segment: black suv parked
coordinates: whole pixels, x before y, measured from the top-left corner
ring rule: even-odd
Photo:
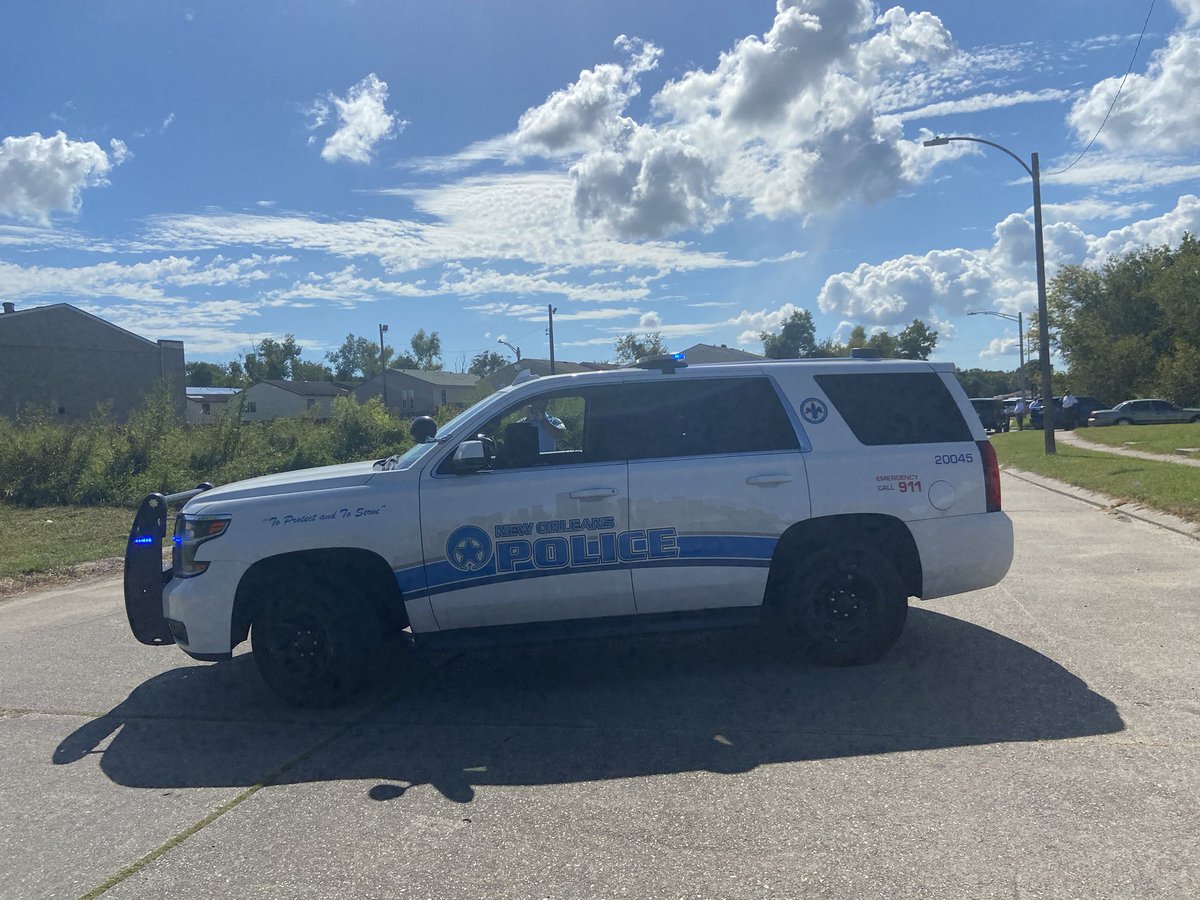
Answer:
[[[1010,422],[1009,416],[1005,409],[1003,400],[996,398],[971,398],[970,401],[986,432],[990,433],[1009,432]]]
[[[1112,408],[1103,401],[1089,396],[1076,396],[1076,427],[1087,427],[1089,415],[1096,410]],[[1053,423],[1055,428],[1061,428],[1065,427],[1062,410],[1062,396],[1053,397],[1054,408]],[[1042,408],[1034,408],[1029,411],[1030,423],[1035,429],[1043,427]]]

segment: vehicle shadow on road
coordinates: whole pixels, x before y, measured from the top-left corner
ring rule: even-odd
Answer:
[[[393,799],[415,784],[432,784],[453,800],[469,801],[478,785],[564,783],[691,771],[743,772],[765,764],[995,743],[1065,739],[1118,732],[1125,726],[1115,706],[1060,664],[1016,641],[949,616],[914,607],[901,643],[881,662],[860,668],[827,669],[794,660],[741,631],[488,649],[395,662],[387,667],[377,688],[352,707],[309,712],[284,708],[262,685],[249,654],[214,666],[185,666],[151,678],[112,711],[75,730],[55,751],[54,762],[67,765],[99,752],[102,770],[115,782],[132,787],[181,788],[368,779],[380,782],[368,791],[373,800]]]

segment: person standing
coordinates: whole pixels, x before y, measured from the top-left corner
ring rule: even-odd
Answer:
[[[527,415],[519,421],[525,423],[534,424],[537,428],[539,440],[539,452],[551,452],[557,449],[557,441],[560,436],[564,436],[567,431],[565,424],[555,416],[546,413],[547,402],[545,399],[537,398],[527,408]]]
[[[1077,400],[1068,389],[1062,399],[1063,423],[1065,430],[1072,430],[1076,427],[1077,421]]]
[[[1027,407],[1023,396],[1017,399],[1014,409],[1014,413],[1017,421],[1019,431],[1023,431],[1026,412]]]

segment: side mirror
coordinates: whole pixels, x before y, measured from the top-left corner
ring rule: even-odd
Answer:
[[[476,472],[487,465],[487,457],[483,442],[479,440],[468,440],[461,443],[456,449],[453,456],[454,469],[461,472]]]
[[[437,423],[432,417],[426,416],[422,416],[414,419],[410,426],[410,433],[416,443],[423,443],[427,442],[435,437],[437,430]]]

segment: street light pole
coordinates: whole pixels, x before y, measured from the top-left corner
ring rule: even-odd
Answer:
[[[922,142],[925,147],[943,146],[952,141],[962,141],[980,143],[1002,151],[1018,162],[1031,178],[1033,187],[1036,273],[1037,279],[1039,334],[1039,354],[1043,404],[1044,451],[1046,455],[1054,455],[1056,451],[1054,432],[1053,400],[1049,351],[1048,319],[1043,238],[1039,158],[1036,152],[1031,153],[1031,166],[1007,148],[994,142],[969,136],[944,136]]]
[[[379,324],[380,342],[380,352],[381,372],[383,400],[386,411],[388,407],[387,388],[386,380],[387,370],[385,359],[384,334],[388,331],[388,324]]]
[[[1023,313],[1019,311],[1016,315],[987,310],[968,311],[968,315],[987,315],[997,317],[1018,323],[1018,343],[1022,398],[1025,399],[1025,394],[1028,388],[1025,366]]]
[[[548,303],[547,307],[548,311],[548,326],[550,375],[556,374],[554,341],[553,320],[553,316],[557,309]]]
[[[507,347],[515,353],[517,362],[519,363],[521,359],[521,353],[520,348],[515,346],[504,339],[498,339],[496,343],[502,344]]]

